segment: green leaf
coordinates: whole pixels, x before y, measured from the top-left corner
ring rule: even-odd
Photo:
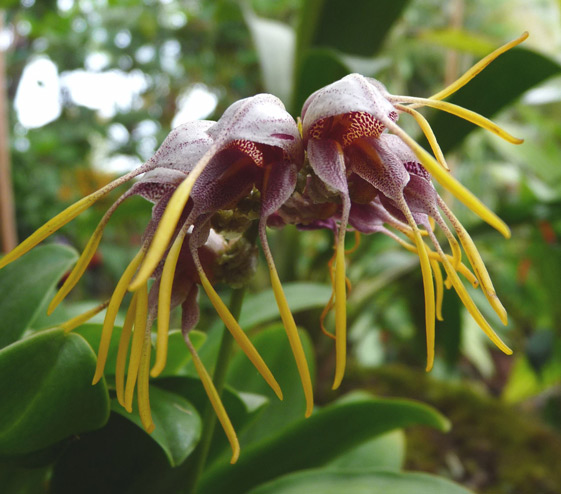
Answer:
[[[470,494],[470,491],[446,479],[422,473],[406,473],[373,471],[355,472],[326,472],[322,470],[314,470],[286,476],[252,490],[247,494],[297,494],[306,493],[339,494],[345,492],[356,494],[372,494],[376,493],[395,494]]]
[[[200,439],[202,426],[200,417],[197,411],[190,402],[177,394],[162,390],[154,386],[150,386],[149,392],[152,417],[155,427],[150,436],[164,451],[172,467],[178,465],[185,460],[194,449]],[[111,409],[135,423],[140,428],[144,430],[135,405],[134,413],[129,413],[114,399],[111,403]]]
[[[130,421],[118,414],[112,412],[108,424],[102,429],[83,435],[68,446],[55,465],[50,485],[50,494],[145,494],[164,492],[163,479],[173,471],[160,447],[143,431]]]
[[[21,455],[44,448],[69,436],[100,428],[106,423],[109,413],[109,400],[108,393],[104,380],[92,387],[91,381],[95,368],[95,356],[85,341],[79,336],[56,329],[40,333],[11,345],[0,351],[0,416],[2,420],[2,431],[0,435],[0,456]]]
[[[53,244],[36,248],[17,260],[0,270],[0,319],[1,323],[0,336],[0,348],[18,340],[26,329],[30,326],[38,310],[62,276],[77,259],[77,254],[73,249],[61,245]]]
[[[325,306],[327,303],[331,294],[331,287],[324,284],[303,282],[301,283],[285,283],[283,287],[287,300],[292,312],[296,313],[301,311]],[[241,326],[246,330],[264,323],[280,319],[279,312],[272,289],[248,297],[244,303],[241,315],[239,321]]]
[[[402,430],[396,430],[370,440],[350,450],[326,465],[325,469],[340,471],[375,469],[387,471],[399,471],[403,466],[405,458],[405,448],[406,444],[405,435]]]
[[[561,72],[561,66],[553,60],[530,50],[519,48],[515,48],[501,56],[465,86],[447,100],[488,117],[492,116],[518,98],[522,93],[550,77]],[[449,151],[459,144],[476,126],[459,118],[444,112],[438,112],[429,120],[441,147],[444,152]]]
[[[304,416],[306,405],[301,383],[296,364],[283,326],[277,325],[265,330],[251,339],[253,343],[277,380],[283,392],[283,401],[280,401],[251,363],[242,352],[238,352],[231,361],[228,372],[227,382],[236,389],[261,395],[266,396],[270,402],[267,407],[241,437],[242,447],[268,436],[296,421],[301,420]],[[315,373],[313,346],[307,333],[300,330],[300,334],[313,382]]]
[[[292,28],[280,22],[258,17],[253,12],[247,11],[244,16],[250,30],[259,58],[264,86],[266,91],[277,96],[286,104],[290,103],[293,79],[295,34]]]
[[[354,0],[350,2],[343,0],[325,0],[322,5],[315,29],[311,45],[315,47],[324,46],[346,53],[368,57],[374,55],[380,48],[387,34],[394,24],[407,4],[409,0]]]
[[[262,483],[294,471],[322,466],[367,440],[395,429],[418,424],[432,426],[445,431],[449,426],[448,421],[432,408],[422,404],[404,400],[372,399],[353,399],[352,401],[331,405],[308,418],[277,432],[273,438],[245,448],[236,465],[224,463],[215,465],[208,469],[202,480],[199,492],[206,494],[222,493],[241,494]]]

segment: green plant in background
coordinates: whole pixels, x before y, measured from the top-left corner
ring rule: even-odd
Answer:
[[[174,131],[148,164],[71,206],[0,262],[7,264],[87,208],[107,192],[151,166],[172,165],[166,173],[147,174],[110,208],[48,310],[53,311],[85,272],[111,214],[124,199],[136,193],[156,203],[142,248],[119,282],[110,301],[54,329],[37,312],[45,308],[57,280],[77,258],[70,249],[54,246],[40,247],[0,271],[0,290],[6,290],[0,310],[9,328],[3,335],[4,349],[0,351],[0,390],[7,398],[0,409],[6,428],[0,435],[3,482],[10,490],[36,492],[48,485],[50,492],[241,492],[270,493],[381,490],[385,492],[468,492],[457,485],[434,476],[403,473],[404,438],[397,430],[418,423],[446,430],[449,423],[432,408],[403,400],[376,399],[364,393],[349,394],[319,409],[309,418],[311,394],[307,383],[316,375],[311,341],[305,331],[297,331],[292,313],[323,306],[331,295],[329,284],[300,282],[280,287],[265,233],[266,218],[286,202],[279,212],[282,222],[302,223],[301,216],[319,211],[311,201],[295,213],[287,195],[315,174],[307,167],[282,175],[279,165],[300,167],[298,152],[288,153],[287,142],[300,140],[297,130],[284,130],[272,140],[257,140],[256,131],[265,131],[269,109],[258,126],[249,118],[246,131],[239,113],[229,108],[212,132],[206,123],[196,142],[212,137],[213,141],[185,159],[182,145],[194,135],[187,126]],[[268,22],[245,10],[244,14],[262,56],[266,82],[282,85],[276,94],[299,106],[307,94],[351,72],[349,57],[331,49],[356,55],[370,55],[406,4],[396,3],[374,22],[385,22],[365,54],[364,39],[357,36],[360,21],[364,22],[372,4],[357,1],[356,10],[343,16],[336,2],[305,2],[301,8],[301,29],[295,34],[286,26],[267,30]],[[421,257],[426,305],[427,338],[431,352],[434,314],[440,312],[442,284],[438,262],[442,262],[451,279],[457,270],[473,281],[478,280],[496,312],[505,318],[487,274],[463,227],[455,226],[476,275],[461,267],[455,254],[449,258],[427,249],[414,220],[401,228],[416,246],[406,244]],[[517,94],[559,69],[554,63],[527,50],[515,49],[498,60],[513,74],[522,58],[537,71],[505,89],[492,84],[476,96],[492,93],[488,105],[476,109],[489,116]],[[242,309],[245,288],[234,288],[229,310],[212,286],[220,279],[244,286],[254,267],[256,235],[260,235],[274,290],[248,296]],[[337,347],[338,386],[344,367],[344,303],[345,297],[344,228],[340,227],[333,276]],[[266,380],[262,380],[242,354],[232,354],[232,338],[202,312],[205,334],[192,329],[199,281],[223,321]],[[453,181],[444,167],[403,134],[416,153],[405,160],[439,177],[493,224],[503,225]],[[320,203],[332,216],[305,218],[309,222],[346,218],[331,190],[324,191]],[[269,46],[293,55],[278,77],[271,77]],[[236,466],[229,465],[228,442],[219,434],[213,434],[215,409],[237,458],[237,432],[243,451]],[[466,136],[466,128],[441,129],[432,124],[445,152],[455,136]],[[117,311],[137,267],[136,290],[124,320]],[[220,242],[205,245],[208,226],[237,236]],[[196,214],[177,230],[176,224],[191,194]],[[169,332],[169,307],[181,304],[184,314],[180,322],[172,318],[171,325],[184,330]],[[83,322],[109,304],[105,324]],[[157,340],[152,382],[148,385],[151,339]],[[383,124],[402,137],[390,115],[381,114]],[[125,386],[126,351],[134,324],[132,347]],[[156,268],[152,298],[148,298],[146,280]],[[389,162],[402,151],[394,145],[381,162]],[[431,131],[424,130],[432,150],[441,157]],[[250,343],[240,327],[246,331],[262,327]],[[349,202],[362,196],[355,180]],[[150,332],[158,306],[158,335]],[[138,404],[133,403],[134,382],[138,374]],[[353,306],[354,290],[349,301],[349,320],[354,321]],[[329,33],[333,22],[340,26],[342,35]],[[496,69],[491,65],[471,86]],[[261,38],[282,32],[274,43]],[[312,161],[319,151],[310,149],[308,140],[308,158]],[[435,274],[437,303],[432,286],[431,268]],[[166,248],[175,232],[178,238],[167,253]],[[275,401],[279,385],[285,402]],[[310,136],[304,114],[304,141]],[[421,102],[396,97],[399,101],[415,105]],[[100,349],[96,365],[91,348]],[[356,263],[367,257],[359,249]],[[214,369],[212,382],[204,367]],[[320,178],[317,161],[310,164]],[[124,404],[132,414],[124,413],[118,403]],[[212,407],[205,403],[204,394],[209,395]],[[464,88],[452,99],[460,101]],[[259,231],[252,225],[261,217]],[[138,425],[154,432],[148,436]],[[66,312],[73,304],[60,304]],[[95,373],[97,385],[89,386]],[[399,223],[389,215],[392,227]],[[277,324],[279,309],[283,325]]]

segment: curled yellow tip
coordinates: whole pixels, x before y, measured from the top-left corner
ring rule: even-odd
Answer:
[[[497,58],[501,55],[524,41],[528,38],[529,34],[526,30],[521,36],[510,42],[498,48],[478,62],[455,81],[444,89],[430,97],[431,99],[438,100],[443,99],[457,91],[476,76]]]
[[[134,393],[134,389],[136,384],[140,366],[141,357],[145,340],[150,338],[149,329],[147,325],[148,297],[148,290],[146,282],[138,292],[138,297],[136,303],[136,309],[133,335],[128,369],[125,390],[125,408],[129,413],[132,412],[132,406]]]
[[[335,285],[335,310],[336,362],[334,382],[332,388],[337,389],[340,385],[344,376],[346,364],[346,274],[344,242],[344,233],[339,238],[336,248]]]
[[[432,270],[434,277],[436,288],[436,317],[439,321],[443,321],[442,310],[443,297],[444,287],[443,279],[439,264],[436,260],[430,258],[430,262]]]
[[[115,372],[116,392],[117,399],[123,408],[125,408],[125,400],[124,396],[125,392],[124,388],[126,363],[129,344],[130,342],[132,329],[134,324],[136,309],[137,293],[135,293],[129,305],[122,331],[118,349]]]
[[[142,424],[147,433],[152,433],[155,428],[151,414],[149,398],[149,373],[151,346],[150,331],[145,331],[139,367],[138,382],[137,394],[139,414],[141,419]]]
[[[104,309],[109,305],[109,301],[105,301],[97,306],[67,321],[60,325],[60,326],[65,332],[69,332],[85,323],[86,322]]]
[[[446,189],[450,191],[453,195],[482,219],[506,237],[510,239],[510,230],[506,224],[494,213],[483,204],[479,199],[460,183],[449,173],[442,169],[435,159],[398,126],[389,119],[384,123],[412,149],[430,174]]]
[[[136,255],[126,269],[118,283],[108,305],[106,314],[102,330],[102,334],[98,351],[96,370],[93,379],[93,384],[96,384],[102,377],[106,361],[111,338],[112,332],[117,314],[122,301],[127,290],[128,285],[144,256],[145,251],[142,248]]]
[[[150,373],[152,377],[156,377],[162,372],[165,367],[167,358],[168,338],[172,291],[174,278],[178,259],[187,230],[183,227],[175,240],[166,258],[161,278],[158,299],[157,343],[156,348],[156,357],[154,365]]]
[[[229,331],[240,347],[275,393],[280,400],[284,399],[281,388],[264,361],[227,307],[213,288],[200,265],[200,263],[196,262],[199,276],[203,287],[213,306]]]
[[[214,385],[210,376],[204,366],[190,340],[186,337],[186,342],[189,350],[192,356],[193,362],[210,402],[225,433],[232,449],[232,455],[230,463],[234,464],[238,460],[240,453],[240,445],[235,431],[222,402],[220,397]]]

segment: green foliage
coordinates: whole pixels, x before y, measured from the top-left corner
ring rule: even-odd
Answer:
[[[194,449],[200,438],[202,424],[196,410],[188,401],[177,395],[151,386],[149,391],[152,417],[155,425],[155,430],[150,436],[164,451],[171,466],[180,465]],[[134,422],[142,431],[143,429],[140,417],[137,412],[127,413],[116,400],[112,400],[111,410]]]
[[[0,271],[0,318],[2,330],[0,332],[0,349],[18,340],[26,329],[30,326],[37,315],[38,309],[42,307],[58,281],[77,258],[75,251],[67,247],[55,245],[36,248],[20,259]]]
[[[55,329],[38,334],[13,344],[0,351],[0,392],[3,398],[0,406],[3,428],[0,437],[0,456],[14,456],[27,454],[50,446],[70,436],[102,427],[108,419],[109,407],[108,392],[103,380],[95,386],[91,386],[91,377],[95,368],[95,356],[90,348],[81,337]]]
[[[359,472],[326,472],[322,470],[316,470],[303,473],[298,473],[287,476],[252,490],[248,494],[297,494],[305,492],[319,492],[326,494],[337,494],[343,492],[351,492],[359,494],[365,494],[373,492],[382,492],[389,494],[400,494],[405,492],[413,494],[431,494],[435,493],[458,494],[468,494],[472,492],[451,482],[438,477],[421,474],[369,471]]]
[[[106,118],[64,97],[61,117],[38,129],[23,129],[12,110],[12,158],[20,236],[24,237],[72,201],[106,183],[111,177],[91,167],[120,154],[143,162],[167,134],[181,99],[201,83],[218,98],[216,115],[235,100],[265,90],[280,96],[296,117],[309,94],[355,70],[382,80],[392,93],[433,94],[443,86],[445,50],[457,50],[460,72],[511,37],[514,28],[501,19],[510,2],[465,2],[464,30],[449,27],[441,3],[428,1],[256,0],[243,6],[232,0],[209,2],[108,1],[103,10],[84,2],[71,2],[65,11],[55,2],[8,2],[7,19],[17,41],[8,53],[8,93],[13,99],[26,64],[36,56],[49,56],[60,72],[84,69],[95,54],[107,59],[102,71],[116,70],[143,75],[148,85],[132,106]],[[284,401],[280,402],[240,351],[231,358],[223,400],[243,447],[238,465],[229,466],[230,446],[217,427],[198,492],[273,494],[304,492],[467,493],[465,489],[439,477],[403,472],[403,466],[449,473],[446,452],[461,460],[470,479],[488,467],[485,460],[492,457],[493,475],[504,480],[502,488],[483,483],[481,492],[505,493],[513,485],[556,492],[551,459],[559,456],[558,437],[506,405],[467,390],[411,380],[410,389],[390,380],[391,390],[433,403],[455,424],[454,436],[442,441],[449,422],[433,409],[418,403],[353,395],[330,404],[336,394],[326,390],[333,364],[329,346],[319,340],[318,316],[331,294],[326,264],[332,253],[332,237],[324,232],[307,232],[305,240],[283,242],[284,231],[277,237],[287,259],[285,293],[297,320],[316,384],[318,407],[310,419],[303,419],[304,403],[299,378],[271,290],[264,288],[260,271],[239,319],[283,388]],[[156,431],[149,437],[142,429],[136,411],[128,415],[112,398],[115,363],[121,327],[115,327],[106,367],[107,380],[91,386],[102,325],[87,323],[70,335],[56,329],[27,334],[47,326],[37,315],[77,256],[70,248],[52,245],[37,248],[0,272],[0,457],[0,484],[6,493],[116,493],[181,492],[193,470],[209,404],[179,330],[170,332],[168,366],[149,388]],[[511,318],[508,335],[518,352],[511,370],[479,341],[469,340],[470,329],[458,300],[445,294],[444,322],[438,324],[436,374],[451,379],[489,371],[477,386],[503,394],[504,401],[548,411],[552,426],[560,428],[556,387],[561,377],[559,335],[561,201],[559,97],[548,105],[515,105],[524,93],[561,72],[557,60],[526,46],[504,54],[449,100],[485,115],[510,119],[506,127],[528,142],[513,150],[494,138],[470,133],[476,127],[442,112],[427,115],[444,152],[462,150],[455,173],[514,227],[514,239],[504,245],[477,223],[471,228]],[[349,367],[360,367],[357,349],[367,352],[367,335],[376,335],[377,363],[409,359],[413,366],[422,365],[424,350],[418,260],[379,237],[366,239],[350,258],[349,323],[352,343]],[[99,255],[79,287],[89,299],[106,300],[150,216],[149,206],[138,199],[127,201],[113,217]],[[222,332],[208,302],[201,296],[201,328],[189,336],[209,369],[214,369]],[[61,232],[71,244],[82,245],[113,197],[108,197]],[[409,455],[406,463],[404,426],[427,425],[433,429],[408,431]],[[54,314],[75,313],[78,306],[71,300]],[[303,252],[314,261],[300,262]],[[116,128],[125,137],[115,140]]]
[[[379,400],[371,398],[358,398],[334,404],[318,412],[306,420],[298,422],[278,432],[271,437],[248,447],[236,465],[219,465],[209,469],[201,481],[200,492],[210,493],[219,493],[227,490],[233,494],[242,493],[255,486],[284,474],[297,470],[320,467],[363,442],[371,438],[395,429],[416,424],[429,425],[446,431],[449,423],[433,409],[417,403],[395,400]]]

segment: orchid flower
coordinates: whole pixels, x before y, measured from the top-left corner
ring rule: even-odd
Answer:
[[[144,426],[149,433],[153,429],[148,398],[148,374],[157,377],[165,367],[170,310],[181,303],[183,310],[182,329],[204,387],[232,446],[232,462],[237,459],[239,448],[237,438],[212,382],[189,339],[188,332],[199,319],[196,305],[197,283],[201,284],[229,331],[280,399],[282,391],[266,364],[212,286],[212,273],[205,258],[212,240],[210,224],[214,214],[222,209],[232,209],[239,200],[256,190],[260,193],[260,239],[268,262],[273,288],[302,379],[306,397],[306,416],[311,414],[313,399],[310,375],[300,339],[280,283],[266,238],[266,220],[293,192],[298,168],[303,160],[303,150],[297,125],[276,97],[260,95],[233,104],[218,122],[191,122],[173,130],[152,158],[144,165],[71,206],[51,220],[0,261],[0,268],[16,259],[71,220],[116,187],[143,173],[143,177],[118,199],[105,214],[86,246],[76,265],[49,306],[50,314],[79,281],[99,245],[104,229],[115,210],[128,197],[139,195],[155,204],[151,221],[145,232],[141,249],[125,270],[110,300],[99,306],[97,312],[107,307],[93,383],[102,378],[112,332],[118,311],[129,287],[134,290],[121,337],[117,367],[117,392],[119,401],[131,411],[134,387],[137,381],[139,410]],[[149,372],[150,329],[157,316],[158,329],[155,365]],[[62,325],[68,330],[78,326],[97,311],[89,312]],[[125,361],[133,326],[131,352],[125,386]],[[156,279],[148,294],[149,277]]]
[[[281,206],[294,191],[298,170],[303,161],[303,147],[296,122],[286,111],[279,99],[271,95],[261,94],[235,103],[229,107],[219,121],[207,129],[206,133],[212,140],[212,144],[175,190],[166,208],[137,275],[130,287],[131,292],[138,290],[152,274],[164,255],[177,229],[180,229],[169,252],[175,252],[182,244],[187,229],[192,225],[193,231],[190,240],[191,253],[203,287],[220,316],[234,335],[243,335],[242,330],[209,282],[198,258],[197,248],[205,242],[214,212],[225,209],[231,209],[254,189],[260,194],[259,235],[269,270],[273,290],[297,365],[306,398],[306,417],[311,414],[313,406],[313,391],[308,366],[298,332],[281,285],[267,240],[266,232],[267,218]],[[173,270],[173,257],[168,256],[166,260],[169,270]]]
[[[337,388],[342,380],[346,363],[346,311],[345,236],[351,210],[352,197],[350,185],[358,177],[369,185],[395,209],[408,228],[420,260],[425,298],[425,316],[427,339],[429,346],[427,368],[431,368],[436,307],[431,259],[422,235],[432,236],[432,228],[422,232],[417,225],[426,225],[427,212],[443,226],[440,215],[434,215],[433,198],[443,210],[458,234],[480,282],[485,279],[484,291],[504,321],[506,317],[495,298],[486,270],[482,271],[480,259],[467,233],[436,198],[435,194],[424,206],[430,206],[430,210],[421,208],[421,214],[410,205],[420,203],[413,197],[420,187],[427,193],[429,187],[421,182],[423,178],[407,169],[401,157],[404,148],[387,135],[388,130],[416,156],[414,163],[484,220],[508,238],[511,234],[506,224],[452,176],[432,130],[426,120],[415,108],[422,106],[430,106],[456,115],[494,133],[511,143],[519,144],[523,141],[514,137],[486,118],[473,112],[442,100],[462,87],[501,54],[525,40],[528,35],[524,33],[521,37],[501,47],[483,59],[448,87],[429,98],[419,98],[391,95],[379,81],[356,74],[352,74],[313,93],[304,104],[302,112],[303,137],[310,166],[314,173],[329,189],[340,197],[341,211],[335,246],[335,272],[333,276],[335,315],[336,365],[333,389]],[[397,125],[398,116],[404,112],[412,115],[427,138],[436,159],[425,150]],[[462,300],[474,315],[474,309],[465,297],[447,264],[449,259],[436,250]],[[460,265],[460,250],[457,242],[446,227],[445,232],[451,245],[455,270]],[[411,180],[418,186],[412,185],[407,188]],[[440,284],[436,273],[438,291]]]

